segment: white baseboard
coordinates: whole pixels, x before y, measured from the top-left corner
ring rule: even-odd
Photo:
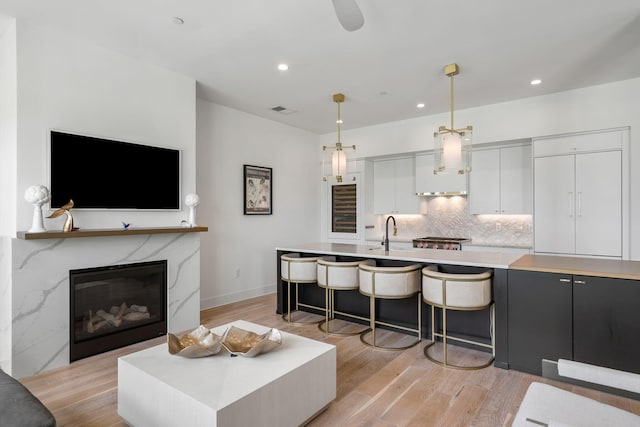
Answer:
[[[222,295],[218,295],[213,297],[201,299],[200,304],[201,310],[212,308],[256,297],[274,293],[277,291],[277,287],[275,283],[267,286]]]

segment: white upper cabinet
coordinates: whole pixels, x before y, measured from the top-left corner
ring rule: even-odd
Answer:
[[[532,153],[530,145],[520,145],[516,146],[478,150],[473,151],[472,162],[472,169],[469,175],[469,205],[471,214],[532,214],[532,208]]]
[[[374,214],[420,214],[420,202],[418,197],[415,192],[415,163],[413,158],[404,158],[400,159],[381,160],[373,162],[373,186]]]
[[[454,173],[438,174],[433,173],[434,170],[435,158],[434,154],[417,154],[415,157],[415,193],[422,195],[444,195],[467,194],[467,175]]]

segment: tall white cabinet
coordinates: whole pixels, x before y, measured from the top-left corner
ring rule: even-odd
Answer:
[[[531,144],[526,144],[512,146],[474,150],[472,161],[472,167],[469,177],[469,208],[471,214],[531,214],[533,209],[532,178],[531,166],[532,160]]]
[[[545,253],[613,257],[623,257],[623,191],[626,186],[624,182],[623,148],[628,134],[628,130],[615,130],[534,140],[534,250],[538,253]]]

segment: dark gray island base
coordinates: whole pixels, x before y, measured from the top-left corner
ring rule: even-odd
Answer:
[[[489,269],[493,272],[493,297],[495,304],[495,367],[542,375],[542,359],[557,361],[562,358],[636,373],[640,373],[640,261],[627,261],[572,257],[434,250],[430,249],[394,250],[386,253],[378,247],[346,244],[316,243],[277,248],[277,312],[282,314],[287,302],[286,285],[280,278],[280,256],[285,253],[296,252],[309,257],[332,255],[339,261],[352,261],[362,259],[374,259],[381,266],[399,266],[419,263],[424,266],[437,264],[441,271],[456,273],[475,273]],[[449,331],[460,336],[489,343],[489,317],[487,311],[471,312],[449,312],[446,320]],[[378,312],[383,321],[409,327],[416,323],[415,300],[379,300]],[[367,317],[369,312],[368,299],[357,291],[342,291],[336,294],[336,310]],[[313,284],[300,286],[300,301],[324,308],[324,290]],[[429,307],[422,304],[423,338],[427,338],[431,331]],[[437,311],[435,329],[441,329]]]
[[[281,314],[286,310],[288,297],[286,282],[281,281],[280,258],[282,254],[295,252],[304,257],[315,257],[323,255],[334,255],[337,261],[352,261],[364,259],[374,259],[379,266],[401,266],[418,263],[424,266],[437,265],[441,271],[452,273],[477,273],[488,270],[493,271],[493,295],[496,311],[496,355],[493,366],[508,369],[507,321],[507,268],[509,263],[519,258],[519,254],[510,254],[446,251],[426,249],[406,250],[385,252],[377,247],[354,245],[324,243],[277,248],[277,313]],[[490,344],[490,327],[488,310],[471,312],[457,311],[447,311],[447,327],[450,334]],[[417,319],[414,299],[403,300],[377,300],[377,312],[380,320],[409,328],[415,326]],[[369,298],[356,291],[342,291],[335,294],[336,310],[367,317],[369,313]],[[307,304],[324,307],[325,301],[325,290],[313,284],[300,285],[299,300]],[[422,315],[423,338],[427,338],[431,331],[429,306],[422,304]],[[436,314],[436,331],[442,330],[437,309]],[[305,308],[303,310],[323,315],[322,311]],[[296,297],[293,285],[291,298],[292,306]],[[356,321],[347,317],[343,320]]]

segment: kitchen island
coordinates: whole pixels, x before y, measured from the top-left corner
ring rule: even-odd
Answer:
[[[423,265],[438,265],[442,271],[454,273],[475,273],[489,269],[493,271],[493,292],[496,320],[496,355],[494,366],[506,369],[513,369],[542,375],[542,359],[556,360],[562,358],[640,373],[640,338],[637,327],[640,323],[640,261],[630,261],[545,255],[525,255],[513,253],[435,250],[431,249],[391,249],[388,253],[378,246],[329,243],[313,243],[277,247],[278,314],[286,307],[286,288],[280,278],[280,255],[294,251],[304,256],[333,255],[339,260],[375,259],[378,265],[397,266],[419,263]],[[471,338],[489,341],[487,315],[483,312],[450,312],[447,324],[448,330]],[[388,320],[409,326],[416,323],[413,301],[380,301]],[[368,299],[355,291],[346,291],[336,297],[340,310],[363,316],[368,316]],[[300,298],[304,301],[320,307],[324,306],[324,292],[319,286],[301,286]],[[429,316],[423,316],[423,329],[425,338],[430,331]]]
[[[282,313],[287,303],[286,284],[281,283],[280,258],[282,254],[295,252],[308,257],[327,255],[336,257],[337,261],[351,261],[363,259],[375,259],[379,266],[400,266],[418,263],[424,266],[437,264],[442,271],[453,273],[478,273],[490,269],[493,273],[493,291],[495,304],[496,334],[496,357],[493,365],[508,369],[507,320],[507,273],[509,265],[519,259],[522,254],[490,252],[470,252],[416,248],[392,249],[388,252],[378,246],[330,243],[312,243],[300,245],[281,246],[277,247],[277,312]],[[449,312],[447,320],[447,329],[454,335],[490,343],[488,312],[482,311],[466,312]],[[381,300],[379,312],[383,321],[408,327],[416,324],[415,302],[409,298],[404,300]],[[342,291],[336,297],[336,306],[338,310],[364,317],[368,316],[369,299],[355,291]],[[300,301],[323,308],[325,299],[324,290],[314,285],[300,286]],[[425,337],[429,334],[431,326],[427,320],[430,316],[423,316],[423,329]],[[296,297],[292,291],[292,300]],[[324,315],[324,311],[315,313]],[[435,328],[441,328],[438,323]]]

